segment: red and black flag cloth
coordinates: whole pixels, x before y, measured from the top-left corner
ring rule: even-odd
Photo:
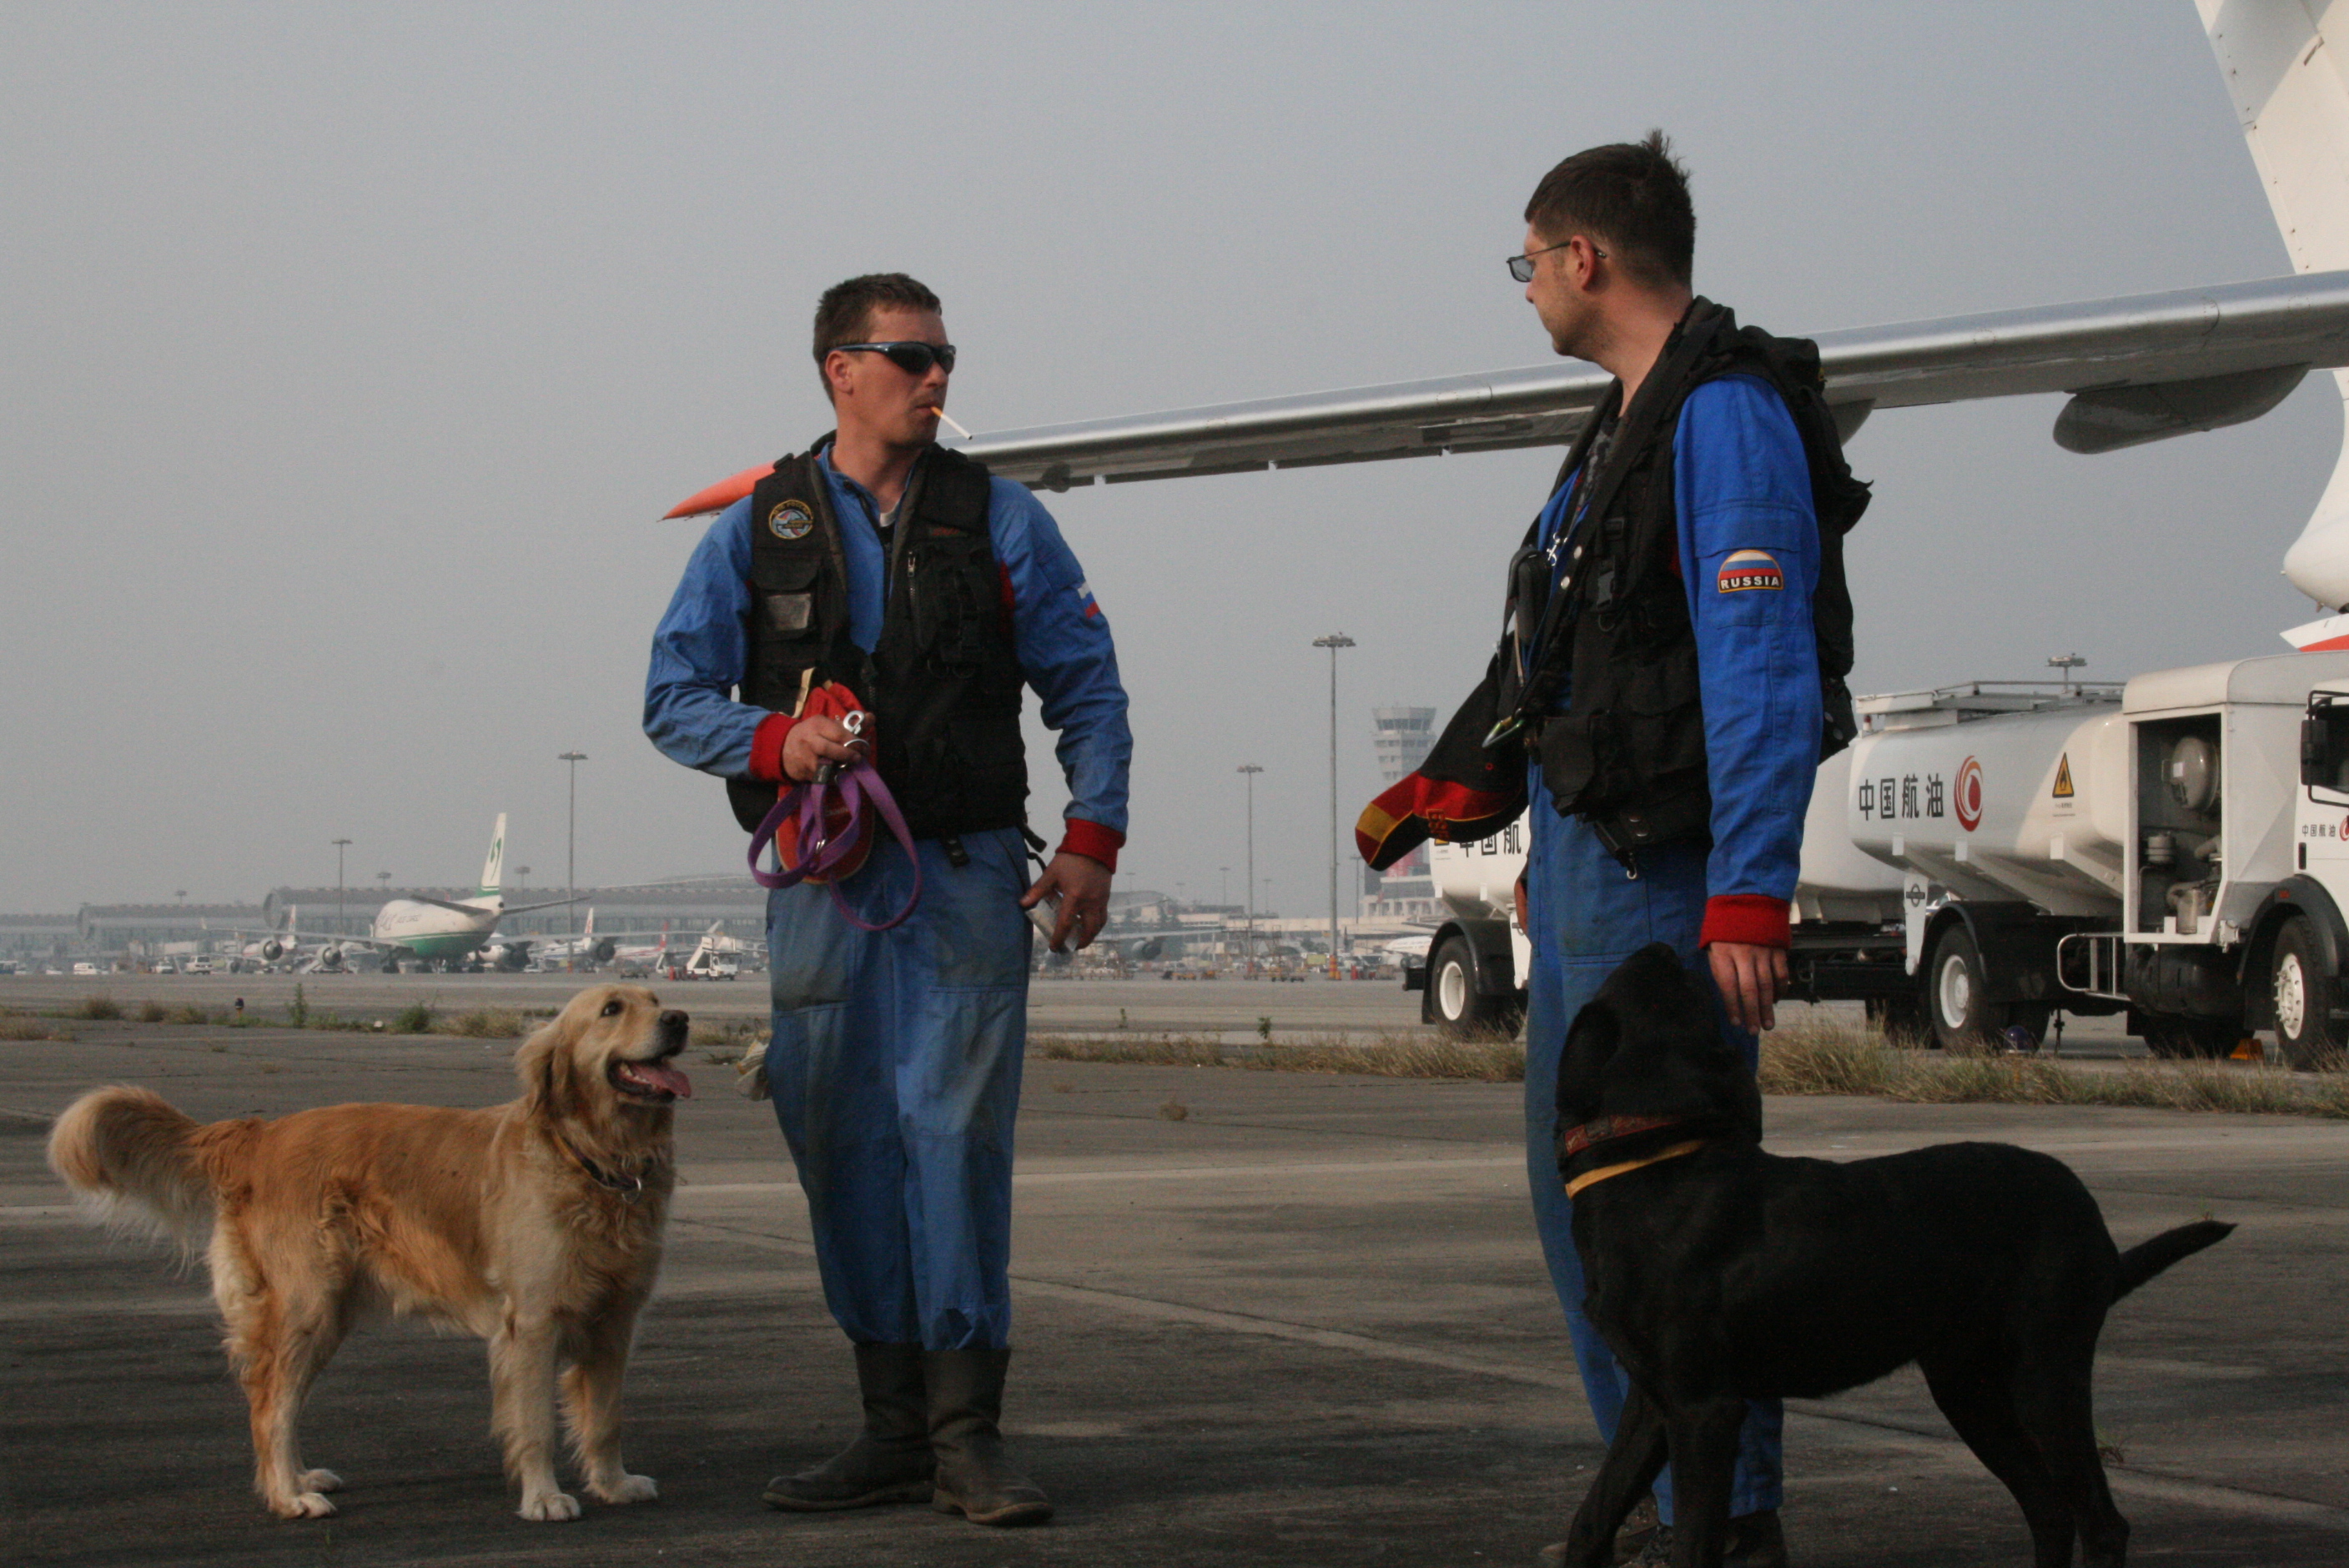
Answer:
[[[1489,747],[1485,742],[1500,717],[1500,655],[1496,655],[1485,676],[1448,724],[1418,769],[1375,798],[1361,812],[1356,826],[1357,849],[1372,870],[1385,870],[1424,842],[1471,842],[1492,836],[1522,813],[1527,805],[1526,753],[1515,736]]]

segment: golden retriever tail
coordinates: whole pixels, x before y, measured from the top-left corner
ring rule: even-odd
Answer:
[[[2116,1302],[2181,1260],[2226,1238],[2236,1227],[2233,1223],[2205,1220],[2167,1231],[2121,1253],[2119,1260],[2119,1273],[2114,1295]]]
[[[85,1093],[57,1118],[47,1145],[50,1167],[79,1196],[96,1206],[109,1223],[151,1231],[191,1250],[201,1247],[209,1234],[213,1211],[213,1189],[199,1146],[205,1129],[149,1089],[116,1085]]]

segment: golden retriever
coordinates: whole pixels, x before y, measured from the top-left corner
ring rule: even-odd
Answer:
[[[229,1351],[249,1402],[258,1493],[281,1518],[332,1516],[338,1476],[302,1464],[295,1429],[305,1392],[348,1330],[370,1315],[417,1315],[489,1340],[493,1425],[527,1520],[576,1519],[581,1504],[559,1488],[554,1462],[558,1367],[564,1416],[587,1493],[609,1504],[654,1499],[656,1482],[623,1470],[617,1434],[620,1392],[636,1316],[654,1287],[672,1185],[671,1106],[691,1085],[671,1061],[687,1045],[688,1017],[640,986],[600,985],[582,993],[517,1050],[518,1099],[483,1109],[357,1103],[201,1126],[148,1089],[114,1086],[85,1094],[58,1117],[47,1143],[50,1165],[67,1184],[118,1216],[145,1221],[195,1246],[210,1225],[206,1256]]]

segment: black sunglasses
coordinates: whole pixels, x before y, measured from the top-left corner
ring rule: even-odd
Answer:
[[[951,345],[935,345],[921,341],[896,341],[837,345],[838,352],[876,352],[885,355],[894,366],[910,375],[919,377],[926,374],[934,362],[950,375],[956,364],[957,349]]]
[[[1575,241],[1571,236],[1568,241],[1508,257],[1506,263],[1510,274],[1515,281],[1520,284],[1530,283],[1535,275],[1537,265],[1536,259],[1538,255],[1570,246]],[[1607,259],[1608,253],[1592,242],[1591,249],[1593,256],[1598,259]]]

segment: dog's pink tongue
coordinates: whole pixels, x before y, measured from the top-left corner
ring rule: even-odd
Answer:
[[[689,1099],[692,1095],[691,1082],[686,1073],[666,1062],[631,1063],[636,1076],[651,1086],[670,1093],[680,1099]]]

